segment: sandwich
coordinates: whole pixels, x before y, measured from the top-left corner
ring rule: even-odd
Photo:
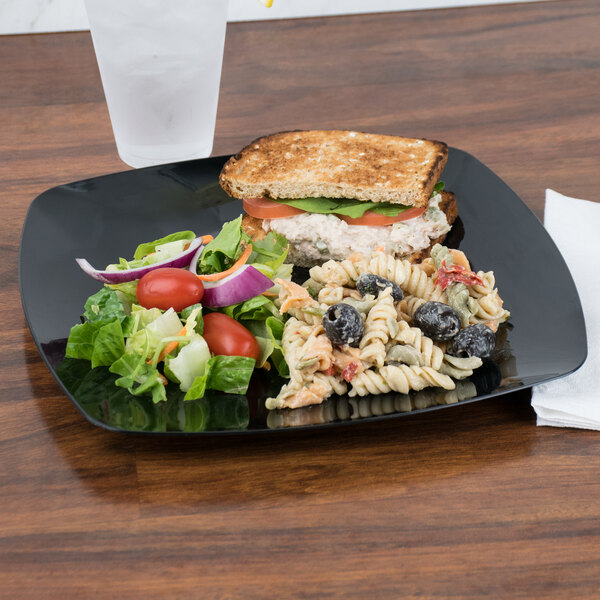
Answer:
[[[386,253],[415,262],[428,257],[432,246],[443,241],[457,216],[457,204],[453,194],[445,190],[439,179],[447,160],[448,148],[444,142],[350,131],[315,131],[282,132],[256,139],[227,161],[220,174],[220,186],[232,197],[242,199],[245,212],[241,225],[252,239],[263,239],[270,230],[285,236],[290,244],[290,261],[299,266],[309,267],[330,260],[342,260],[354,253],[370,255],[375,248],[382,248]]]

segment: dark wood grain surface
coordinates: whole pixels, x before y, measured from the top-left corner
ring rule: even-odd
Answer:
[[[0,37],[0,349],[0,596],[7,598],[519,598],[600,598],[600,433],[536,427],[527,392],[380,425],[317,433],[238,439],[179,440],[112,435],[87,423],[61,392],[38,355],[20,307],[17,271],[20,231],[29,203],[42,191],[57,184],[126,169],[117,156],[89,33]],[[253,138],[271,131],[298,128],[345,128],[440,139],[474,154],[505,180],[541,218],[545,188],[600,201],[600,4],[595,0],[564,1],[272,22],[232,24],[228,29],[214,154],[233,153]]]

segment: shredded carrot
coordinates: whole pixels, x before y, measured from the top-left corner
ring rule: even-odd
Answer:
[[[278,297],[279,294],[274,292],[269,292],[268,290],[262,293],[263,296],[272,297]]]
[[[203,281],[217,281],[223,279],[237,270],[245,264],[250,256],[252,252],[252,246],[250,243],[245,249],[242,254],[234,264],[233,266],[226,270],[222,272],[208,275],[198,275],[198,278]]]
[[[208,243],[214,239],[212,235],[208,234],[207,235],[201,236],[200,235],[201,242],[203,245]],[[184,250],[184,251],[188,249],[191,244],[191,242],[185,245]]]
[[[165,387],[168,383],[168,381],[165,376],[159,373],[160,374],[158,374],[161,381]]]
[[[374,248],[374,252],[384,252],[384,247],[382,246],[376,246],[378,247]]]
[[[160,354],[158,358],[157,363],[163,361],[167,355],[171,353],[178,345],[180,341],[173,341],[167,344]],[[177,336],[185,336],[187,333],[186,325],[178,332]],[[150,364],[152,363],[152,359],[145,361]]]

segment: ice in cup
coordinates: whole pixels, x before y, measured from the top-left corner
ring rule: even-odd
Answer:
[[[85,0],[92,36],[118,152],[123,161],[134,168],[209,156],[212,149],[217,109],[228,6],[228,0]]]

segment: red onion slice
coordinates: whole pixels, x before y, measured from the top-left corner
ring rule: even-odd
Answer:
[[[244,265],[230,275],[221,280],[214,282],[204,281],[204,294],[202,300],[204,306],[213,308],[227,306],[247,300],[264,292],[273,286],[273,282],[254,267],[250,265]]]
[[[189,270],[195,274],[197,274],[197,272],[198,262],[204,250],[204,245],[200,245],[191,260],[189,264]]]
[[[193,240],[185,251],[175,256],[147,266],[127,270],[107,271],[105,270],[101,271],[94,268],[86,259],[78,258],[74,259],[83,271],[96,280],[108,284],[117,284],[132,281],[140,278],[147,273],[158,268],[167,267],[181,268],[189,266],[193,258],[202,251],[202,238],[198,237]]]

